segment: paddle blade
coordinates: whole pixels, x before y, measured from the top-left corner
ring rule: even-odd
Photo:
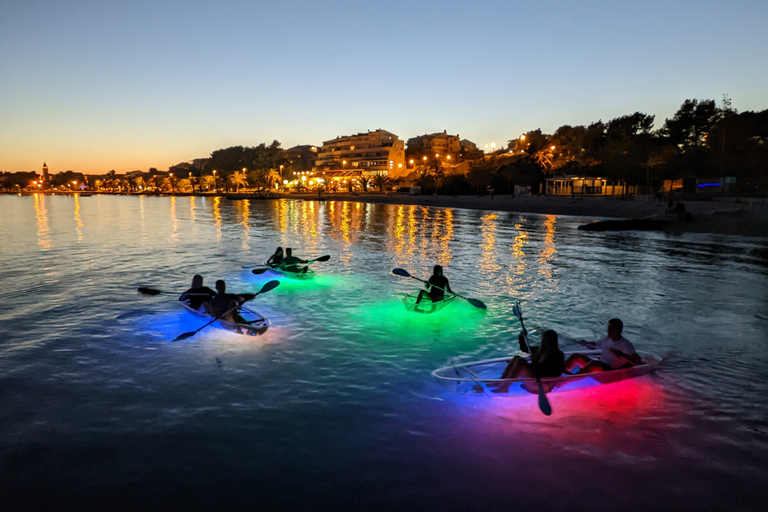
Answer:
[[[261,289],[258,293],[264,293],[269,291],[279,286],[280,282],[281,281],[275,280],[271,280],[264,284]]]
[[[411,275],[405,270],[401,268],[396,268],[392,270],[392,273],[400,276],[407,277],[411,277]]]
[[[538,399],[540,409],[544,414],[548,416],[552,414],[552,409],[550,404],[546,396],[546,394],[540,381],[538,383],[539,394]]]
[[[329,255],[325,255],[315,259],[314,261],[324,262],[329,260],[331,256]]]
[[[191,337],[195,335],[198,331],[193,331],[191,332],[187,332],[183,333],[175,338],[173,341],[180,341]]]
[[[513,313],[518,319],[522,321],[522,315],[520,307],[520,302],[518,301],[514,304],[513,309]]]
[[[485,310],[487,309],[487,306],[481,301],[477,299],[469,298],[466,300],[472,305],[478,308]]]
[[[271,269],[268,268],[262,268],[258,269],[253,269],[252,272],[253,274],[258,275],[262,274]]]
[[[138,287],[138,291],[143,294],[152,295],[157,295],[163,293],[159,290],[158,290],[146,287]]]

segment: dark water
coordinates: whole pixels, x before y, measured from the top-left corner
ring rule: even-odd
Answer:
[[[767,240],[696,234],[578,232],[579,218],[351,203],[284,201],[256,202],[195,198],[0,196],[0,509],[130,510],[255,508],[319,510],[655,510],[762,510],[768,495],[768,281]],[[625,321],[625,335],[640,351],[665,357],[659,373],[600,388],[550,396],[554,415],[542,416],[533,397],[506,400],[454,395],[436,385],[429,372],[448,363],[514,354],[519,325],[511,309],[521,299],[529,330],[557,329],[567,350],[574,339],[602,337],[607,319],[617,316]],[[252,302],[274,325],[263,337],[247,338],[209,328],[181,343],[170,340],[205,323],[180,310],[174,294],[187,288],[192,273],[227,280],[230,290],[255,291],[274,275],[255,276],[240,266],[262,263],[277,244],[309,257],[331,254],[329,262],[313,264],[319,276],[310,283],[286,282]],[[399,297],[418,288],[419,282],[390,274],[398,266],[423,279],[436,262],[444,265],[453,290],[488,303],[487,314],[458,299],[433,318],[405,313]],[[140,284],[169,292],[152,298],[136,293]]]

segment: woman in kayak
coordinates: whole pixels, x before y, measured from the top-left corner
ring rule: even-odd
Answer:
[[[548,330],[543,333],[541,346],[535,347],[530,347],[531,353],[531,363],[519,356],[515,356],[502,374],[501,379],[558,377],[565,371],[565,360],[564,353],[559,349],[557,333],[553,330]],[[528,334],[524,329],[519,338],[521,349],[527,352],[524,339]],[[505,391],[503,384],[498,390]]]
[[[442,265],[435,265],[433,269],[433,274],[429,279],[426,285],[426,290],[421,290],[415,304],[419,304],[425,296],[430,298],[431,302],[438,302],[443,300],[445,291],[452,293],[448,280],[443,274]]]
[[[267,260],[266,265],[274,268],[280,265],[283,260],[283,251],[282,247],[277,247],[275,253]]]
[[[215,294],[217,293],[207,287],[203,286],[203,277],[200,275],[194,275],[192,281],[191,288],[181,294],[178,301],[186,302],[195,309],[204,312],[208,311],[208,303]]]

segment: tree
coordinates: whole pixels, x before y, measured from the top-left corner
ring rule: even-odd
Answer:
[[[248,182],[246,172],[241,170],[238,170],[231,174],[228,179],[230,184],[236,187],[236,193],[239,193],[240,186],[247,186]]]
[[[720,116],[714,100],[708,100],[686,99],[672,119],[666,119],[663,127],[660,132],[669,139],[671,143],[685,148],[690,147],[698,147],[704,144],[708,133]]]
[[[383,192],[384,188],[390,186],[392,180],[387,176],[383,174],[379,174],[374,176],[372,182],[373,180],[373,186],[378,188],[380,192]]]

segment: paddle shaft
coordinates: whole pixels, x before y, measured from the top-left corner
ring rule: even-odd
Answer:
[[[529,353],[531,354],[531,369],[537,382],[538,390],[538,400],[541,411],[546,415],[551,415],[552,411],[551,406],[546,396],[546,393],[541,382],[535,363],[533,359],[533,355],[527,335],[527,331],[525,328],[523,318],[518,303],[513,311],[514,311],[519,320],[524,331],[523,337]]]

